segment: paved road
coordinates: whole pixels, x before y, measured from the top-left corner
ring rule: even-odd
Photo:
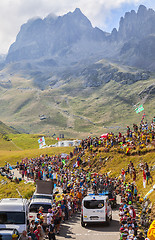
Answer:
[[[113,219],[108,227],[104,225],[90,225],[86,226],[86,228],[81,227],[80,222],[80,214],[78,214],[75,216],[70,220],[63,224],[62,224],[60,232],[60,235],[56,235],[56,239],[59,240],[63,240],[64,238],[80,240],[105,240],[118,240],[120,239],[119,230],[119,221],[118,210],[114,210],[113,213]]]
[[[118,210],[113,210],[112,219],[113,217],[113,219],[108,227],[104,225],[89,225],[85,227],[87,228],[83,228],[80,223],[80,213],[77,214],[72,217],[72,218],[61,225],[60,234],[58,235],[56,235],[56,240],[63,240],[64,238],[80,240],[117,240],[121,239],[119,237],[119,218],[118,214],[119,214]],[[13,169],[12,171],[16,177],[21,177],[21,175],[17,169]],[[117,198],[117,202],[119,203],[120,202],[120,198]],[[26,177],[25,181],[27,179]]]

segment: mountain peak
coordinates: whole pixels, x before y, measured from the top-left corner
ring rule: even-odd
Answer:
[[[147,12],[147,8],[143,5],[140,5],[137,12],[138,15],[142,15],[146,13]]]
[[[73,13],[78,14],[82,14],[81,10],[79,9],[81,8],[76,8]]]

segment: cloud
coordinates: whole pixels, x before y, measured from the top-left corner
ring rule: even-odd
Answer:
[[[54,1],[50,0],[1,0],[0,3],[0,53],[8,52],[7,51],[11,43],[15,41],[16,36],[19,31],[22,24],[28,21],[28,19],[39,16],[43,18],[50,14],[50,13],[58,16],[66,13],[69,11],[73,11],[76,7],[80,8],[82,12],[86,15],[91,22],[92,22],[93,26],[97,26],[103,29],[106,28],[107,20],[112,13],[113,9],[119,9],[123,4],[137,6],[140,4],[146,4],[146,6],[155,7],[155,2],[153,6],[152,0],[107,0],[75,0],[58,0]]]

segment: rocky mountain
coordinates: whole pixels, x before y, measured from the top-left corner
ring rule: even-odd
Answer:
[[[155,14],[154,10],[150,9],[147,10],[146,6],[140,5],[138,9],[137,13],[133,10],[130,12],[126,12],[124,18],[123,16],[120,20],[118,32],[116,29],[116,34],[115,32],[116,37],[119,41],[123,41],[140,40],[146,37],[147,36],[155,34],[155,26],[154,28],[155,20]]]
[[[123,17],[121,18],[118,31],[116,29],[113,34],[115,34],[115,38],[118,42],[122,41],[123,45],[120,50],[118,59],[122,62],[120,63],[128,64],[130,65],[155,71],[155,16],[155,11],[151,9],[147,9],[145,6],[141,5],[138,10],[136,14],[136,12],[132,10],[131,12],[126,13],[124,19]]]
[[[133,107],[138,103],[142,103],[147,112],[147,119],[151,120],[152,114],[155,110],[154,100],[155,94],[155,27],[155,10],[147,9],[143,6],[140,6],[137,12],[133,11],[126,13],[120,21],[119,30],[115,29],[110,33],[104,32],[98,28],[94,28],[85,15],[78,9],[63,16],[57,17],[50,15],[43,19],[39,18],[33,19],[22,25],[15,42],[11,45],[8,53],[5,62],[0,64],[0,117],[2,121],[14,127],[22,132],[41,133],[63,133],[67,136],[72,137],[82,137],[89,132],[93,134],[121,129],[123,130],[126,123],[136,123],[141,120],[141,116],[136,114]],[[47,116],[43,120],[40,116]]]
[[[40,66],[53,67],[73,65],[83,61],[87,63],[104,58],[137,67],[146,69],[151,71],[155,71],[155,12],[153,9],[148,9],[141,4],[137,12],[133,11],[125,13],[125,16],[120,19],[119,30],[115,29],[110,33],[104,32],[98,28],[93,28],[90,21],[88,19],[78,8],[73,12],[69,12],[63,16],[55,17],[50,15],[43,19],[39,18],[30,20],[26,23],[22,25],[15,42],[11,45],[6,59],[6,63],[22,61],[26,61],[34,65],[34,62]]]
[[[88,50],[90,56],[91,52],[99,50],[98,44],[104,41],[106,33],[97,28],[93,28],[89,20],[83,15],[81,11],[77,8],[73,13],[69,12],[68,14],[54,18],[50,15],[43,19],[39,18],[29,20],[26,24],[22,25],[19,34],[17,35],[16,42],[12,44],[7,55],[6,62],[15,62],[23,60],[34,60],[42,58],[50,59],[47,63],[51,65],[56,64],[54,60],[51,60],[51,58],[55,58],[55,60],[68,56],[68,58],[74,57],[74,60],[83,58],[88,57]],[[74,53],[79,53],[75,56]],[[84,50],[85,48],[85,52],[81,52]]]

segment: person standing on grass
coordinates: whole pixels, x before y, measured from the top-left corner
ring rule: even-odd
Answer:
[[[121,172],[123,182],[125,182],[125,170],[123,168]]]
[[[137,200],[137,194],[138,190],[136,184],[134,187],[134,196],[136,202]]]
[[[134,184],[136,180],[136,171],[134,167],[133,169],[133,180]]]
[[[144,169],[143,172],[143,187],[146,188],[146,173]]]

